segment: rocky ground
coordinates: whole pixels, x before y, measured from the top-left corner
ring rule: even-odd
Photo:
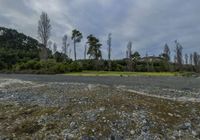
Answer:
[[[199,78],[190,78],[186,79],[179,77],[174,78],[170,77],[163,78],[159,77],[148,77],[120,78],[107,77],[108,79],[96,77],[90,78],[79,77],[81,80],[72,77],[58,78],[63,76],[32,76],[0,75],[0,139],[47,139],[51,140],[58,139],[65,139],[74,140],[78,139],[85,140],[122,140],[126,139],[147,140],[171,139],[192,140],[200,139],[200,93]],[[173,85],[173,81],[177,83],[177,85]],[[110,78],[114,82],[109,82]],[[141,82],[144,81],[144,86]]]

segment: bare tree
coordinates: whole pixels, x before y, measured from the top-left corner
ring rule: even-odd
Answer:
[[[200,72],[200,55],[196,52],[194,52],[193,57],[193,61],[196,71],[196,72]]]
[[[189,57],[187,53],[185,55],[185,62],[186,66],[188,63],[188,59]]]
[[[126,58],[128,58],[128,51],[126,49]]]
[[[179,69],[183,68],[182,67],[183,60],[182,51],[183,49],[181,44],[177,41],[175,41],[176,46],[175,50],[176,58],[176,62],[178,66]]]
[[[47,43],[50,37],[51,30],[51,26],[49,17],[48,17],[47,13],[43,12],[42,13],[40,17],[40,19],[38,23],[38,35],[41,41],[44,46],[42,49],[42,57],[44,58],[41,58],[46,60],[48,56],[47,55]]]
[[[174,55],[174,62],[176,65],[177,61],[177,57],[178,56]]]
[[[191,52],[190,57],[190,65],[193,65],[193,54]]]
[[[86,61],[87,57],[87,42],[84,47],[85,47],[84,50],[84,58]]]
[[[194,64],[195,66],[196,72],[200,72],[200,54],[199,54],[196,52],[194,52],[193,57]]]
[[[127,46],[128,57],[130,60],[132,53],[132,42],[130,40]]]
[[[49,50],[52,50],[52,44],[53,44],[51,40],[48,41],[48,46]]]
[[[72,52],[71,48],[69,48],[69,58],[71,58],[71,54]]]
[[[127,66],[129,71],[132,71],[132,43],[130,40],[127,45],[127,58],[128,58],[127,62]]]
[[[163,55],[166,60],[169,61],[170,61],[170,52],[171,54],[170,49],[167,43],[166,45],[165,43]]]
[[[57,44],[55,42],[53,45],[53,53],[55,54],[57,51]]]
[[[63,53],[66,55],[68,55],[68,50],[69,44],[67,43],[68,37],[67,35],[64,35],[62,40],[63,42],[63,46],[62,50],[63,48]]]
[[[109,72],[111,69],[111,43],[112,39],[111,35],[113,34],[109,33],[108,36],[107,44],[108,46],[108,66],[109,64],[108,68],[109,66]]]
[[[199,56],[197,52],[194,52],[193,55],[193,62],[195,66],[195,68],[198,64],[198,62]]]

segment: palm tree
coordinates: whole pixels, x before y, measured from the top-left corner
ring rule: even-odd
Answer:
[[[82,42],[81,41],[81,40],[83,37],[81,32],[75,29],[72,31],[72,35],[71,39],[73,40],[74,46],[74,56],[76,62],[76,43]]]

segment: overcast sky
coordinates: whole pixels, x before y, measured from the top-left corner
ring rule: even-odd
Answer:
[[[103,45],[102,48],[104,58],[107,58],[107,47],[106,42],[108,33],[112,33],[112,58],[120,58],[124,57],[128,41],[133,41],[133,51],[139,51],[143,56],[147,53],[150,55],[157,55],[162,52],[164,44],[168,43],[173,53],[174,49],[174,40],[178,40],[182,45],[184,49],[184,53],[190,53],[194,51],[200,52],[200,0],[0,0],[0,26],[3,26],[16,29],[20,32],[22,32],[37,39],[37,26],[40,14],[43,11],[47,12],[51,20],[52,30],[51,40],[57,43],[61,49],[61,40],[64,33],[71,37],[71,31],[75,28],[79,30],[83,33],[84,39],[77,49],[79,58],[83,58],[83,47],[86,41],[86,38],[90,33],[98,37]]]

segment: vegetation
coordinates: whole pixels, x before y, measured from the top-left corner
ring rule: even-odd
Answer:
[[[76,57],[76,43],[82,42],[81,41],[82,37],[83,37],[81,32],[75,29],[72,31],[72,35],[71,39],[73,40],[74,46],[74,56],[75,62],[77,58]]]
[[[59,53],[57,43],[50,40],[51,30],[50,18],[48,16],[46,12],[42,12],[40,19],[38,23],[38,35],[40,39],[41,43],[36,40],[21,33],[19,33],[15,30],[0,27],[0,71],[3,72],[30,73],[51,73],[49,74],[58,73],[74,72],[87,71],[116,71],[127,72],[125,71],[134,72],[189,72],[187,73],[196,72],[200,72],[200,55],[197,51],[191,54],[185,54],[185,61],[183,58],[183,48],[181,44],[177,41],[175,41],[175,52],[174,61],[171,60],[171,53],[168,45],[166,43],[162,52],[159,56],[150,56],[142,57],[137,51],[135,52],[132,51],[132,43],[133,42],[129,41],[127,46],[126,57],[120,60],[112,60],[111,57],[111,32],[108,36],[107,44],[108,46],[108,59],[104,60],[102,57],[102,50],[101,52],[102,45],[99,39],[92,34],[87,37],[88,50],[85,44],[84,59],[80,60],[77,60],[76,46],[77,43],[81,42],[83,36],[81,32],[76,29],[75,28],[72,32],[71,38],[73,42],[74,52],[74,61],[70,58],[71,54],[71,50],[67,34],[63,35],[62,42],[62,52]],[[89,58],[90,59],[86,59],[88,54]]]
[[[33,59],[38,60],[39,60],[40,49],[41,45],[38,41],[21,33],[19,33],[15,30],[0,27],[0,31],[4,32],[2,33],[4,34],[0,36],[0,70],[5,69],[10,70],[8,69],[12,69],[13,65],[14,65],[17,63],[21,63],[26,62]]]
[[[41,17],[40,15],[40,19],[38,23],[38,35],[43,45],[41,48],[41,59],[45,59],[45,61],[48,57],[47,48],[47,44],[50,37],[51,31],[51,27],[50,20],[47,14],[48,13],[42,12]]]
[[[122,72],[106,71],[84,71],[80,72],[75,72],[67,73],[64,75],[79,76],[126,76],[124,77],[129,76],[176,76],[180,75],[179,73],[175,72]]]
[[[102,54],[100,49],[102,45],[103,44],[100,44],[98,39],[92,35],[90,35],[87,37],[88,41],[87,43],[89,44],[89,48],[87,53],[90,57],[91,58],[96,59],[94,60],[98,60],[102,58]]]

